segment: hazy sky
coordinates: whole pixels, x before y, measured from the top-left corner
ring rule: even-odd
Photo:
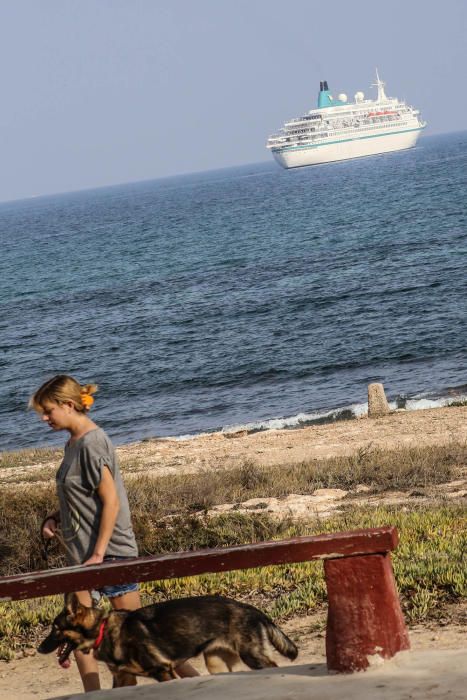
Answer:
[[[467,47],[466,34],[467,2],[463,0],[391,0],[385,3],[369,0],[143,0],[0,0],[1,105],[0,110],[1,158],[0,201],[268,160],[265,144],[268,135],[281,126],[283,121],[315,106],[319,81],[326,78],[333,92],[345,91],[351,97],[358,88],[372,96],[375,65],[387,84],[387,95],[403,98],[421,109],[431,134],[467,129]]]

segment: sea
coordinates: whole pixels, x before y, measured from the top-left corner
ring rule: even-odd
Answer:
[[[82,383],[97,382],[100,388],[91,415],[118,444],[164,436],[184,437],[220,430],[288,428],[362,415],[366,409],[368,383],[382,382],[392,406],[411,410],[467,400],[467,132],[421,137],[415,150],[287,171],[270,162],[0,204],[0,451],[64,443],[65,435],[53,433],[27,405],[30,396],[43,382],[58,373],[69,373]]]

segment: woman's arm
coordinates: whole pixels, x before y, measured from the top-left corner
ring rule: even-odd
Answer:
[[[102,477],[97,492],[103,504],[99,526],[99,531],[93,554],[84,562],[84,565],[89,565],[102,563],[105,553],[113,531],[120,507],[120,503],[113,478],[109,468],[104,466],[102,470]]]

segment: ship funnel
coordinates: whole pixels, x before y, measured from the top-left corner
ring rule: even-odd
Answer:
[[[320,91],[318,97],[318,108],[329,107],[333,105],[333,101],[332,97],[329,93],[329,90],[327,81],[320,81]]]

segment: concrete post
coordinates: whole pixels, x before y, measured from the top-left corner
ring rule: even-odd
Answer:
[[[379,383],[373,383],[368,385],[368,417],[377,417],[389,414],[391,412],[386,398],[383,384]]]
[[[339,559],[325,560],[324,565],[328,596],[328,613],[326,637],[327,666],[330,671],[347,673],[364,670],[378,657],[386,659],[390,658],[400,651],[410,648],[409,636],[405,626],[395,582],[389,553],[382,553],[363,556],[352,556]]]

